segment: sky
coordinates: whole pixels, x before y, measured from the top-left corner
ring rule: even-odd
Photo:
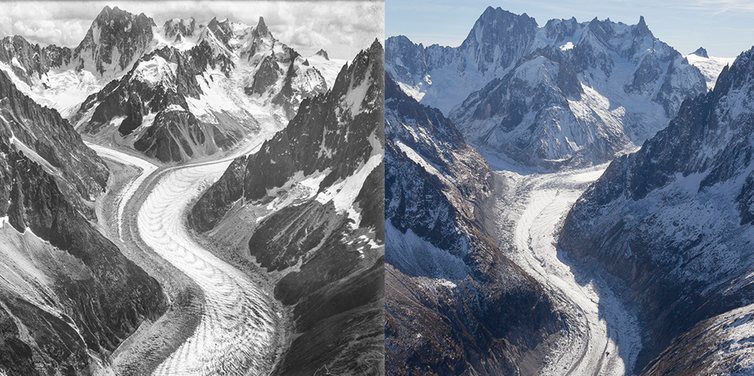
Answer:
[[[153,18],[158,26],[162,26],[167,19],[194,17],[198,23],[206,23],[213,17],[222,20],[226,18],[252,26],[256,25],[260,16],[264,17],[265,22],[275,38],[295,49],[304,56],[310,56],[323,47],[331,58],[351,60],[361,49],[368,48],[375,38],[381,41],[384,37],[384,3],[380,1],[284,1],[277,2],[255,1],[96,1],[24,2],[0,2],[0,37],[19,34],[34,43],[74,47],[83,39],[92,22],[105,6],[116,7],[136,14],[143,13]]]
[[[666,0],[662,1],[642,0],[520,0],[504,1],[460,0],[410,0],[400,1],[386,0],[385,10],[386,16],[385,36],[405,35],[415,43],[434,44],[456,47],[465,39],[475,22],[488,6],[499,7],[517,14],[525,13],[534,18],[541,27],[550,19],[575,17],[580,22],[588,22],[595,17],[633,25],[638,23],[640,16],[644,16],[647,24],[655,37],[670,45],[683,54],[693,52],[699,47],[705,47],[710,56],[727,57],[736,57],[743,51],[751,49],[754,44],[754,0]]]

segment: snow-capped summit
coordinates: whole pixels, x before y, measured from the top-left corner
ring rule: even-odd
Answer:
[[[709,58],[706,48],[700,47],[699,48],[690,54],[690,55],[694,55],[705,58]]]
[[[116,7],[111,9],[108,5],[101,12],[92,23],[84,38],[74,50],[75,59],[79,70],[83,69],[91,71],[101,76],[107,74],[113,76],[128,69],[132,63],[142,55],[149,47],[153,37],[152,28],[155,24],[153,20],[142,13],[135,15]]]
[[[323,57],[326,60],[330,60],[328,54],[324,49],[320,49],[320,50],[316,52],[316,55]]]
[[[731,324],[742,318],[748,321],[752,311],[750,298],[754,292],[751,272],[754,265],[750,245],[754,238],[754,148],[752,141],[754,110],[750,94],[754,89],[754,49],[740,55],[730,67],[723,68],[712,91],[683,102],[676,116],[666,128],[647,141],[638,152],[616,159],[576,203],[567,216],[560,238],[560,247],[578,257],[597,259],[610,272],[623,279],[634,292],[632,296],[640,306],[650,338],[643,364],[658,355],[649,365],[654,371],[645,374],[661,374],[672,368],[676,374],[719,374],[724,369],[736,369],[743,374],[752,374],[754,359],[747,347],[731,346],[730,338],[751,337],[750,327]],[[678,362],[676,358],[689,356],[689,361]]]
[[[463,44],[458,48],[416,45],[403,36],[389,38],[386,43],[386,69],[396,79],[403,90],[425,104],[438,107],[453,120],[469,142],[527,165],[549,168],[603,162],[634,148],[667,124],[684,98],[705,92],[704,77],[673,48],[655,38],[641,16],[636,26],[596,19],[579,24],[575,18],[550,20],[541,28],[532,18],[489,7],[479,18]]]

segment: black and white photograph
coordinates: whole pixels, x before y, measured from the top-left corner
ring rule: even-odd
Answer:
[[[384,163],[384,2],[220,2],[198,1],[152,2],[63,2],[0,2],[0,282],[0,375],[380,375],[384,373]]]

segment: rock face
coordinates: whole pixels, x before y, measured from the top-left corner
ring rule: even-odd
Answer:
[[[108,355],[146,319],[156,320],[166,308],[161,289],[156,281],[122,255],[116,246],[96,230],[84,215],[94,216],[86,205],[104,189],[108,174],[104,164],[81,140],[67,121],[60,118],[57,112],[40,106],[17,91],[4,72],[0,72],[0,186],[0,288],[0,354],[0,370],[8,374],[38,375],[57,374],[90,374],[91,353],[101,358]]]
[[[0,39],[0,61],[8,65],[12,69],[14,74],[27,84],[31,84],[31,80],[35,76],[39,78],[53,68],[69,65],[72,58],[72,50],[51,45],[44,47],[37,45],[33,45],[20,36],[10,36]]]
[[[256,28],[213,19],[206,25],[197,25],[195,20],[171,19],[164,24],[161,35],[146,34],[149,52],[142,51],[137,60],[123,76],[87,98],[72,118],[72,122],[84,133],[104,142],[114,142],[135,149],[164,162],[181,162],[210,155],[227,150],[238,143],[245,135],[259,130],[258,120],[252,113],[264,107],[268,113],[270,107],[280,110],[282,118],[292,118],[302,99],[327,91],[327,85],[316,67],[311,66],[292,49],[277,41],[268,30],[262,18]],[[120,15],[121,22],[141,17]]]
[[[486,162],[471,146],[467,145],[459,131],[439,110],[421,105],[402,91],[389,76],[386,80],[386,177],[385,196],[387,240],[386,249],[386,303],[385,346],[387,375],[424,374],[477,374],[481,375],[532,374],[537,373],[542,354],[533,349],[561,327],[559,317],[541,286],[503,255],[498,247],[486,236],[484,206],[490,202],[495,184],[499,184]]]
[[[709,58],[706,48],[700,47],[698,49],[691,53],[692,54],[701,57],[705,58]]]
[[[627,282],[640,306],[646,330],[650,335],[637,363],[646,373],[711,374],[732,370],[745,374],[751,372],[754,360],[744,346],[736,345],[751,340],[751,331],[747,323],[752,293],[750,271],[753,266],[748,244],[754,239],[752,220],[754,151],[751,140],[754,114],[750,99],[754,88],[754,51],[747,51],[721,73],[713,91],[685,101],[668,127],[646,142],[638,152],[615,160],[600,179],[578,200],[568,215],[559,241],[562,248],[578,257],[598,260],[609,271]],[[715,361],[697,362],[693,354]]]
[[[100,92],[89,97],[80,107],[79,114],[90,117],[81,127],[83,133],[103,137],[113,138],[132,145],[135,149],[164,162],[183,161],[196,157],[211,155],[234,145],[247,134],[259,128],[252,115],[241,109],[232,113],[228,111],[213,111],[200,118],[195,115],[196,109],[188,103],[200,102],[204,92],[197,79],[210,69],[222,70],[228,66],[205,54],[212,52],[208,42],[204,41],[186,52],[170,47],[165,47],[143,56],[129,73],[118,81],[113,81]]]
[[[384,118],[384,57],[382,45],[376,40],[370,48],[359,53],[351,63],[343,66],[331,90],[303,101],[296,114],[287,127],[265,142],[255,154],[236,159],[221,178],[203,194],[189,215],[189,224],[199,231],[211,231],[208,236],[238,227],[246,211],[263,212],[241,230],[250,232],[242,257],[254,260],[269,271],[279,271],[281,276],[275,287],[275,297],[293,309],[296,337],[275,371],[278,375],[313,374],[326,370],[335,374],[384,374],[383,298],[384,286],[384,214],[383,197],[384,167],[383,160],[384,134],[381,125]]]
[[[15,145],[16,149],[24,151],[27,156],[44,167],[47,173],[54,177],[61,190],[67,197],[68,202],[88,217],[93,218],[94,212],[84,203],[93,201],[104,190],[109,173],[103,161],[90,149],[85,146],[80,137],[66,120],[62,119],[57,112],[41,106],[19,91],[5,72],[0,72],[0,124],[8,135],[8,143]]]
[[[117,7],[111,8],[106,6],[93,22],[84,38],[73,52],[78,71],[84,69],[103,75],[107,72],[113,74],[119,71],[124,71],[147,50],[153,38],[152,27],[156,26],[153,20],[142,13],[138,15],[132,14]]]
[[[576,166],[604,162],[642,142],[664,126],[675,113],[683,99],[706,91],[704,77],[676,51],[653,36],[642,17],[636,26],[595,19],[589,22],[555,19],[539,29],[534,19],[490,7],[481,16],[462,45],[456,48],[416,45],[404,37],[389,38],[387,42],[386,67],[405,90],[422,103],[438,107],[447,114],[471,143],[490,151],[501,153],[520,163],[552,169],[565,165]]]

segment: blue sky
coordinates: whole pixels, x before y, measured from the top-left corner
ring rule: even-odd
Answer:
[[[416,43],[458,46],[465,38],[476,20],[488,6],[499,7],[517,14],[525,13],[536,19],[541,27],[550,19],[575,17],[580,22],[589,21],[595,17],[630,24],[637,24],[642,14],[654,36],[674,47],[683,54],[689,53],[701,46],[706,48],[711,56],[734,57],[754,46],[754,0],[668,0],[657,2],[646,0],[523,0],[501,1],[466,0],[385,0],[386,37],[404,34]]]

